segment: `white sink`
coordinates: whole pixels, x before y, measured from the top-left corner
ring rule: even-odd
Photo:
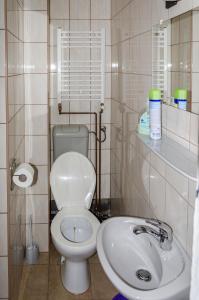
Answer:
[[[168,251],[161,249],[158,241],[152,236],[146,233],[136,235],[133,231],[134,227],[138,225],[147,225],[145,219],[129,217],[117,217],[106,220],[100,227],[97,237],[97,249],[99,258],[103,268],[112,283],[124,296],[130,300],[189,300],[190,274],[191,262],[183,249],[174,237],[172,244],[172,249]],[[156,230],[158,229],[152,225],[149,225]]]

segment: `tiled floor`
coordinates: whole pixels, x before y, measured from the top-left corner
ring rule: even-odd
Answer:
[[[96,255],[90,259],[89,263],[91,272],[91,285],[88,291],[81,295],[75,296],[66,291],[62,285],[60,275],[60,259],[58,254],[52,244],[50,248],[49,260],[47,254],[42,254],[39,261],[37,265],[30,266],[28,265],[24,266],[23,276],[20,291],[20,295],[19,300],[103,300],[110,300],[117,294],[117,290],[115,289],[107,278],[103,271],[98,259]]]

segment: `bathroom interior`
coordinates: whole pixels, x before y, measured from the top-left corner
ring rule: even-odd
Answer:
[[[197,184],[199,109],[199,0],[0,0],[0,205],[0,300],[135,300],[199,300],[197,257],[199,249],[199,209],[197,201]]]

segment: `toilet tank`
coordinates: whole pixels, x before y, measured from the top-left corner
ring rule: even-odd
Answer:
[[[57,158],[57,157],[66,152],[72,151],[81,153],[87,157],[88,157],[89,132],[87,127],[83,125],[55,125],[53,129],[53,158],[54,162]]]

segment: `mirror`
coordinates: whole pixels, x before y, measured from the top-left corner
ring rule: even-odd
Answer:
[[[195,113],[199,114],[199,79],[198,81],[199,77],[199,10],[195,9],[165,22],[160,22],[160,24],[153,26],[152,33],[152,85],[162,90],[162,99],[164,103],[175,106],[177,108],[186,110]]]

